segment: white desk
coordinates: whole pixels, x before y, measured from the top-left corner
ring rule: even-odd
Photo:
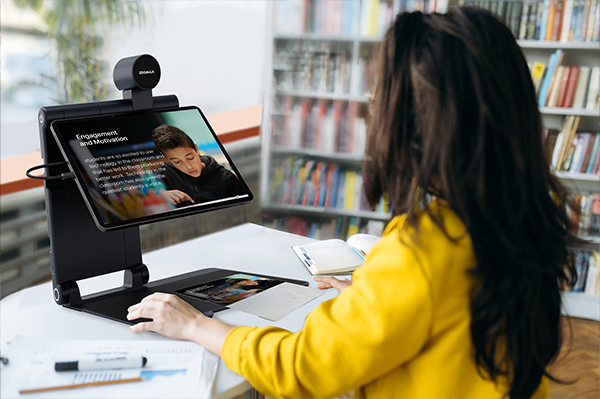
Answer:
[[[246,224],[145,254],[143,259],[150,271],[150,281],[156,280],[203,268],[213,267],[278,276],[308,281],[313,288],[317,285],[310,274],[302,265],[290,247],[315,240],[251,224]],[[0,341],[2,346],[16,335],[38,336],[73,339],[110,339],[119,340],[152,339],[161,340],[168,339],[148,331],[140,334],[131,333],[127,325],[58,306],[53,302],[50,282],[14,293],[0,301]],[[276,323],[239,311],[227,310],[215,314],[215,318],[234,325],[269,326],[275,325],[295,332],[302,328],[305,317],[321,302],[336,296],[338,291],[330,288],[321,296]],[[221,359],[214,389],[214,398],[225,398],[238,395],[251,387],[242,377],[228,370]],[[82,295],[122,285],[122,272],[79,282]]]

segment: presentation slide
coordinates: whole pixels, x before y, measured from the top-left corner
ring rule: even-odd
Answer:
[[[197,108],[192,107],[162,112],[157,111],[70,120],[56,121],[52,124],[52,129],[63,151],[74,167],[74,171],[86,195],[92,200],[95,213],[101,224],[108,225],[164,213],[183,208],[206,208],[249,196],[250,192],[216,139]]]
[[[256,294],[283,283],[283,280],[280,280],[244,274],[235,274],[230,276],[178,291],[177,292],[197,298],[210,301],[217,304],[228,305],[250,297]]]

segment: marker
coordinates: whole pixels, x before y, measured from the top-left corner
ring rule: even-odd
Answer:
[[[142,368],[147,362],[147,358],[140,356],[118,355],[115,356],[84,359],[72,361],[58,362],[55,363],[55,371],[59,372],[68,371],[80,371],[99,370],[112,369],[135,368]]]

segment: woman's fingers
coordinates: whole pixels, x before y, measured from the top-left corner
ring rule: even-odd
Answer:
[[[160,293],[155,293],[143,298],[141,302],[128,308],[127,320],[132,320],[140,318],[145,318],[154,319],[162,313],[167,312],[169,307],[172,307],[176,297],[175,295]]]
[[[343,281],[333,277],[328,276],[326,277],[315,277],[314,280],[322,283],[318,285],[318,289],[323,289],[334,288],[338,289],[340,292],[344,289],[351,284],[351,281],[347,278]]]
[[[130,331],[134,332],[149,331],[154,331],[153,326],[152,328],[153,323],[151,322],[144,322],[142,323],[138,323],[130,327]]]

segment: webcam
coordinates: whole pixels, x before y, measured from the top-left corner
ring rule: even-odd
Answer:
[[[161,74],[160,66],[157,60],[152,56],[148,54],[142,54],[121,59],[116,64],[113,71],[113,79],[117,88],[123,92],[123,98],[131,100],[134,110],[139,109],[153,109],[153,104],[152,89],[158,84]]]
[[[161,72],[158,61],[152,56],[148,54],[141,55],[124,58],[118,61],[114,68],[113,75],[114,83],[119,90],[139,89],[140,90],[151,90],[159,83]]]

